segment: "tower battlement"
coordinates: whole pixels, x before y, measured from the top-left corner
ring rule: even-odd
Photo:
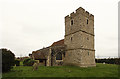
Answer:
[[[78,15],[81,14],[91,20],[94,20],[94,15],[90,14],[88,11],[84,11],[86,10],[81,7],[80,6],[77,10],[76,8],[76,11],[71,13],[72,14],[68,15],[65,17],[65,21],[69,21],[72,17],[73,18]]]

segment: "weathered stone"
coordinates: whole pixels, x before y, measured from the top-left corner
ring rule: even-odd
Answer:
[[[69,17],[69,20],[67,15],[67,18],[65,18],[65,34],[64,43],[67,47],[66,48],[66,54],[64,62],[66,64],[71,64],[83,67],[93,66],[97,65],[95,63],[95,56],[94,41],[94,16],[87,11],[86,11],[82,8],[81,7],[76,10],[76,13],[71,13]]]
[[[59,41],[55,42],[50,46],[36,51],[34,51],[32,55],[35,60],[42,60],[44,61],[40,64],[45,64],[45,66],[51,66],[68,65],[74,65],[82,67],[95,66],[96,66],[95,60],[95,56],[94,41],[94,15],[91,14],[87,11],[81,7],[77,9],[76,12],[72,12],[71,14],[66,16],[65,19],[65,38]],[[56,58],[58,54],[61,54],[62,60],[56,60]]]
[[[33,65],[33,70],[38,70],[38,68],[39,64],[35,62]]]

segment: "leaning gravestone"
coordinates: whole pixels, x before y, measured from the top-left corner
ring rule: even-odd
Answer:
[[[33,71],[36,70],[38,70],[38,67],[39,65],[36,61],[33,65]]]

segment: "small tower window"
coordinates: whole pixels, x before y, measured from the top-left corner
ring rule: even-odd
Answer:
[[[71,25],[73,25],[73,20],[71,20]]]
[[[87,25],[88,23],[88,18],[87,20]]]
[[[71,36],[71,40],[72,42],[72,38]]]
[[[89,40],[88,36],[87,39],[88,40]]]

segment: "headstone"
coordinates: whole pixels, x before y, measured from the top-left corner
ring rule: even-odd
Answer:
[[[38,70],[38,63],[35,62],[33,65],[33,70]]]

